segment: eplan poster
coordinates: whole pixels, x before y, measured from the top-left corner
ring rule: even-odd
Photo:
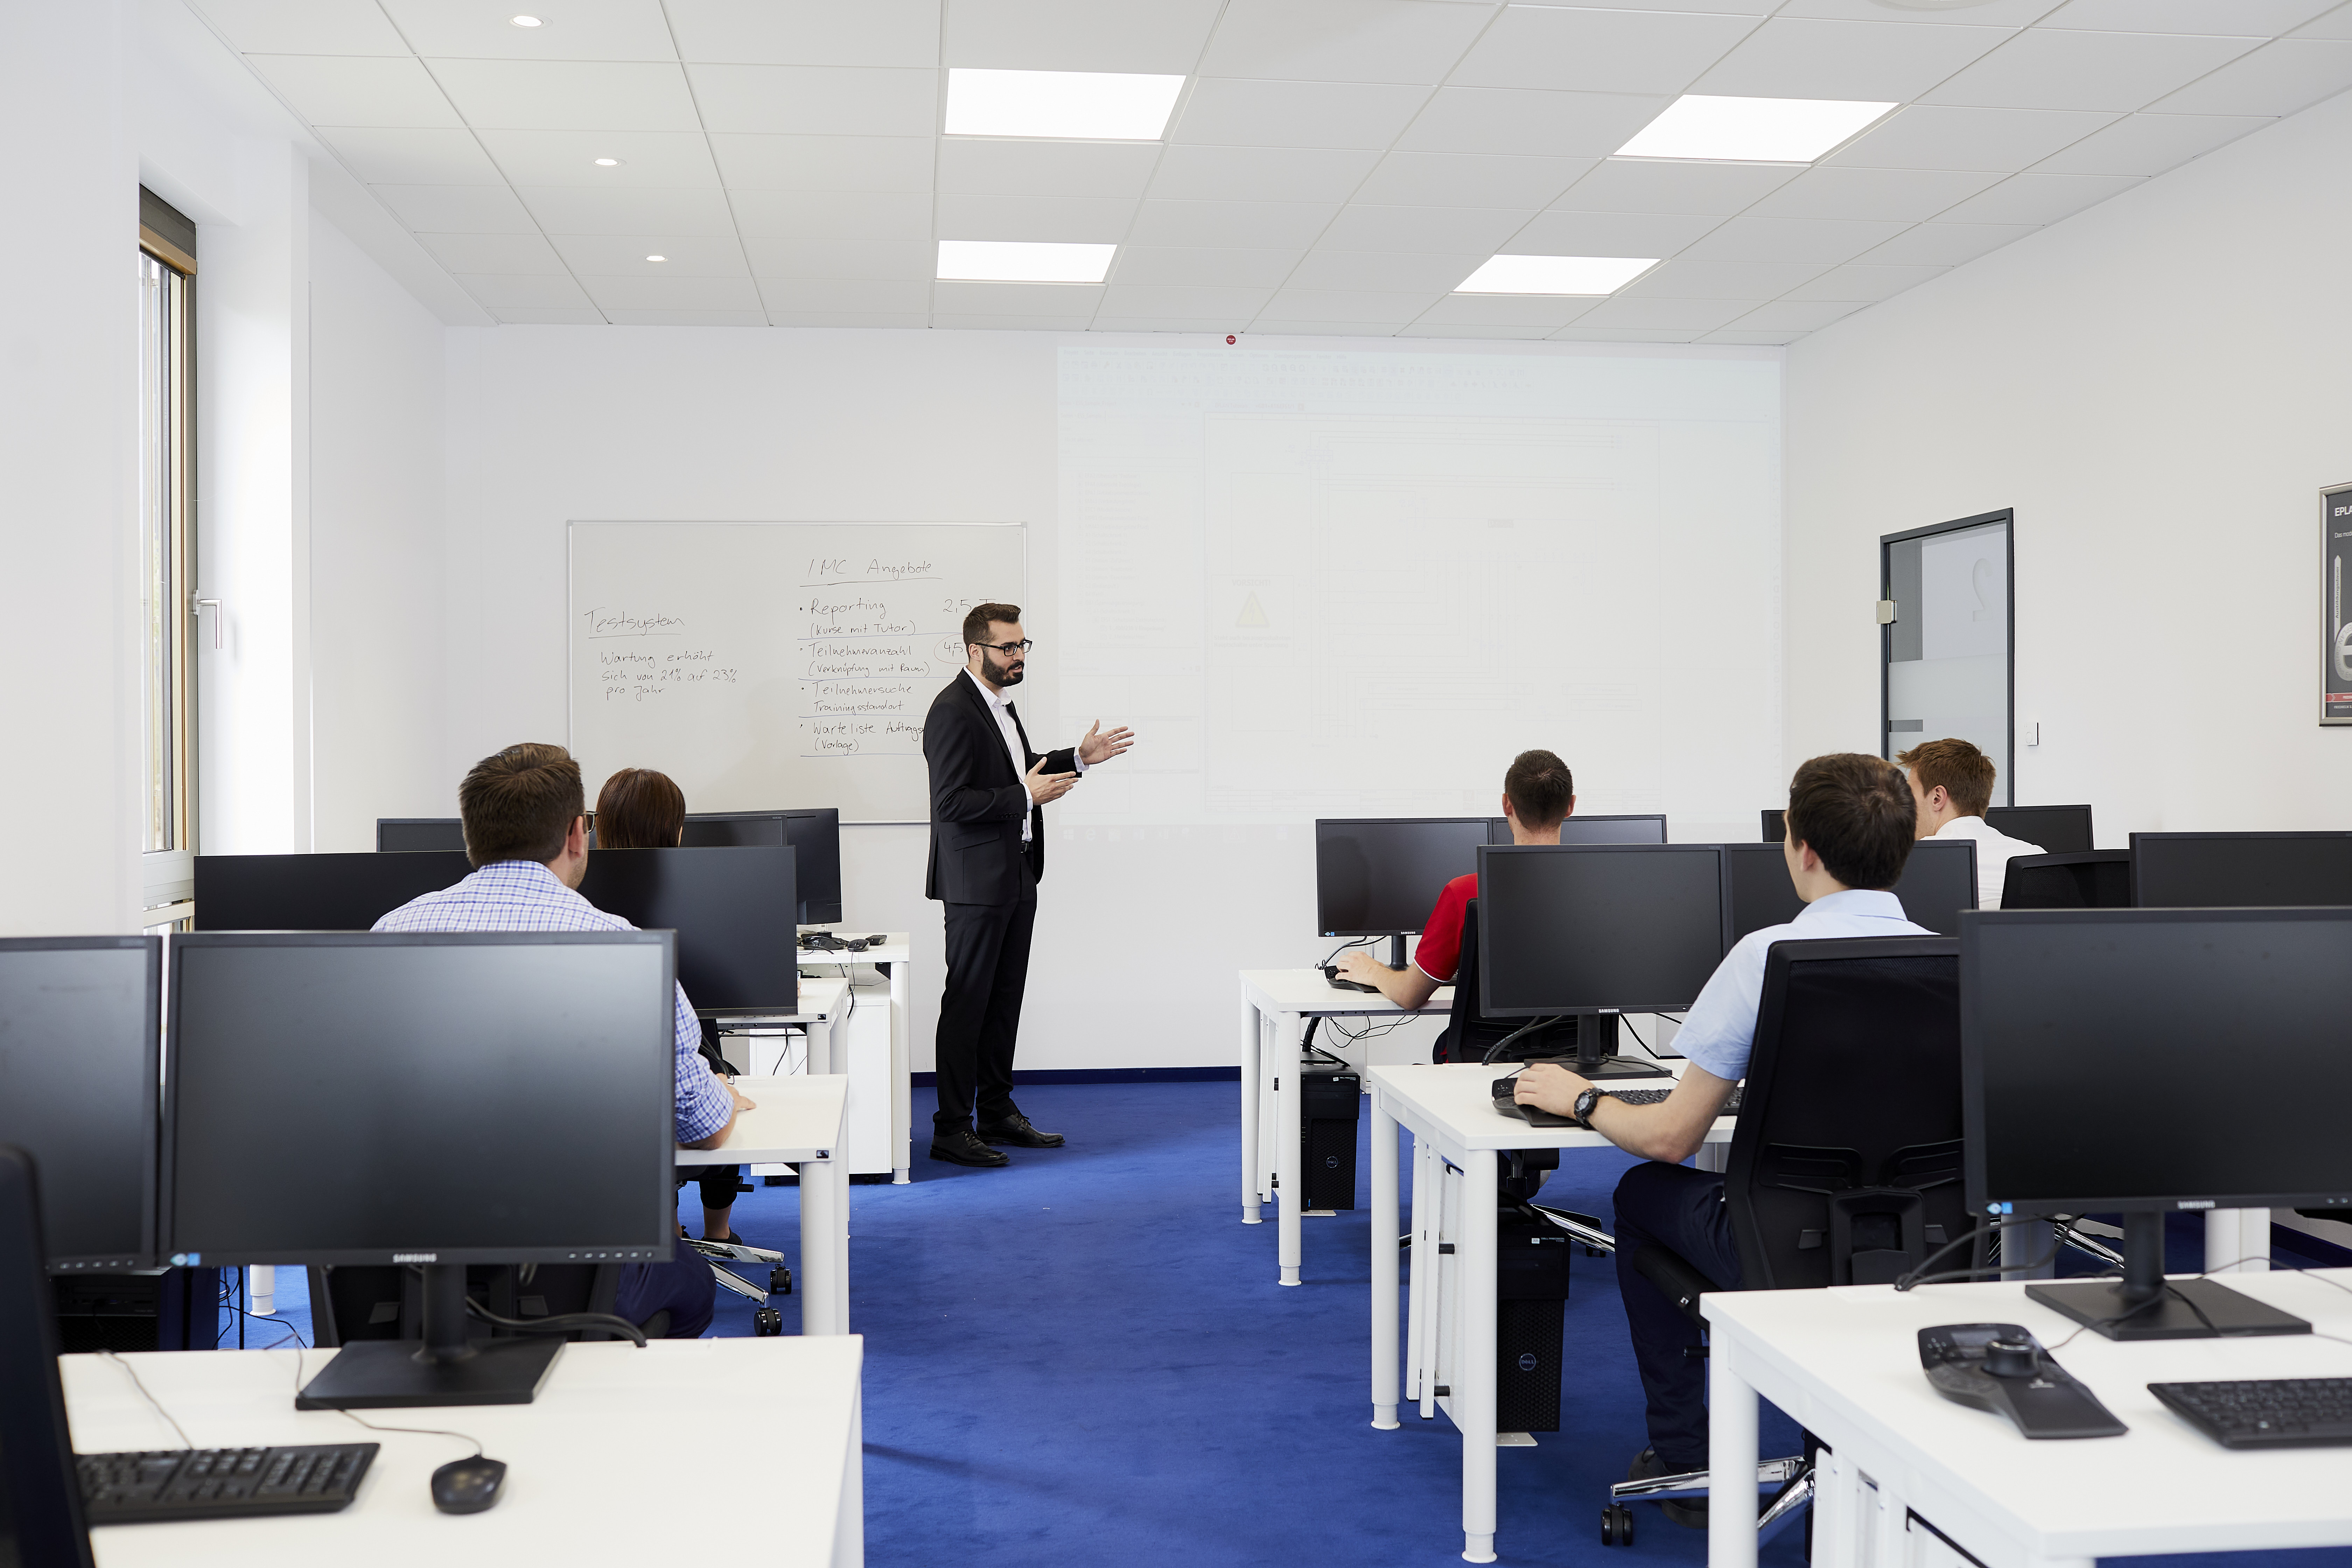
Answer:
[[[2319,722],[2324,725],[2352,724],[2352,619],[2347,619],[2347,555],[2352,555],[2352,483],[2322,489],[2322,581],[2323,594],[2322,706]]]

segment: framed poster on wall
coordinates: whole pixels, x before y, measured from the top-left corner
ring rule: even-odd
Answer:
[[[2352,621],[2347,621],[2346,556],[2352,553],[2352,483],[2326,487],[2322,491],[2322,669],[2320,724],[2325,725],[2352,725]]]

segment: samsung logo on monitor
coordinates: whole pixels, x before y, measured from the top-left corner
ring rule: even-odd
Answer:
[[[411,1253],[402,1254],[396,1253],[392,1256],[392,1262],[395,1264],[420,1263],[433,1263],[437,1261],[437,1253]]]

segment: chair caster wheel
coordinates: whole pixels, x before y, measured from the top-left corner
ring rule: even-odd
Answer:
[[[763,1308],[755,1311],[753,1319],[753,1332],[755,1337],[781,1336],[783,1331],[782,1314],[775,1308]]]
[[[1633,1540],[1633,1517],[1631,1510],[1623,1505],[1612,1503],[1604,1507],[1601,1517],[1601,1537],[1602,1544],[1630,1546]]]
[[[791,1271],[788,1266],[778,1266],[772,1268],[768,1289],[771,1294],[788,1295],[792,1294],[793,1283]]]

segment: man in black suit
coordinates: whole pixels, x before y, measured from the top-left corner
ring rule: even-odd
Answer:
[[[945,903],[946,975],[936,1038],[938,1106],[930,1155],[975,1167],[1010,1163],[992,1144],[1056,1148],[1066,1139],[1034,1128],[1011,1100],[1012,1067],[1044,858],[1043,805],[1066,793],[1087,768],[1121,754],[1133,743],[1125,727],[1103,735],[1097,721],[1078,746],[1040,755],[1032,750],[1007,690],[1023,680],[1027,649],[1019,606],[988,603],[971,609],[962,626],[968,667],[937,696],[924,721],[923,748],[929,772],[932,829],[926,895]]]

